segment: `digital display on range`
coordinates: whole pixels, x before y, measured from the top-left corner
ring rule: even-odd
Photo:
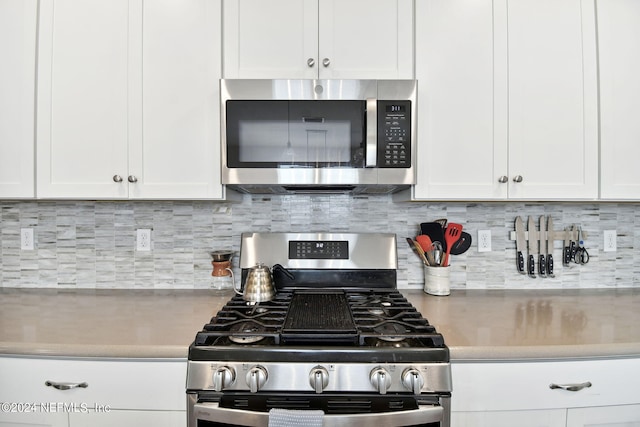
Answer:
[[[349,252],[348,241],[289,241],[289,259],[348,259]]]

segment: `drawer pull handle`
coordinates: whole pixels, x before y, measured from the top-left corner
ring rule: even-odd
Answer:
[[[592,382],[583,382],[585,383],[573,384],[556,384],[552,383],[549,387],[552,389],[562,389],[564,390],[576,392],[581,390],[585,388],[588,388],[592,386]]]
[[[75,388],[87,388],[89,383],[85,382],[78,383],[62,382],[56,382],[47,380],[45,383],[46,386],[53,387],[59,390],[67,390]]]

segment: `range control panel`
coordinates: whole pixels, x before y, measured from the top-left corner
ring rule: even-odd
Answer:
[[[377,105],[378,111],[378,167],[389,168],[406,168],[411,167],[411,101],[391,101],[379,100]]]
[[[349,253],[349,248],[348,241],[319,241],[298,240],[294,241],[289,241],[289,259],[348,259]]]

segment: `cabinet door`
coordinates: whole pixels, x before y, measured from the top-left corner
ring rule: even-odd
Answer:
[[[0,377],[3,381],[0,391],[0,402],[36,402],[41,404],[54,405],[40,411],[50,413],[60,405],[68,405],[59,409],[64,412],[77,412],[81,415],[85,415],[89,412],[107,413],[114,410],[186,411],[186,399],[184,385],[186,374],[186,360],[115,359],[109,360],[94,359],[5,357],[0,357]],[[86,383],[87,387],[77,387],[64,390],[57,389],[52,386],[46,386],[44,382]],[[155,392],[141,392],[141,387],[146,390]]]
[[[318,77],[318,0],[224,0],[223,7],[224,78],[297,79],[313,79]]]
[[[453,412],[451,419],[451,427],[512,427],[516,426],[521,427],[565,427],[566,421],[566,410],[562,409],[556,409],[554,410],[503,411],[471,412]]]
[[[141,78],[141,102],[136,102],[129,126],[132,138],[129,142],[129,174],[138,181],[130,186],[130,198],[167,198],[176,199],[221,198],[220,167],[219,87],[221,56],[221,1],[197,0],[156,0],[144,2],[142,12],[142,63],[132,80]]]
[[[104,410],[100,412],[80,413],[71,413],[69,416],[70,421],[69,423],[70,427],[83,427],[87,426],[96,427],[110,427],[114,426],[131,427],[142,426],[165,427],[184,427],[187,423],[187,418],[186,411],[140,411],[130,410],[126,411],[112,410]]]
[[[639,145],[640,137],[640,82],[640,28],[638,24],[640,17],[640,3],[634,0],[608,0],[597,2],[600,87],[601,149],[601,197],[607,199],[640,199],[640,169],[636,163],[640,153]]]
[[[598,189],[597,71],[595,37],[595,0],[507,0],[508,45],[509,135],[509,198],[541,199],[596,198]],[[521,175],[523,181],[514,183],[513,178]]]
[[[129,23],[129,0],[41,0],[40,5],[40,18],[38,64],[37,149],[37,197],[66,197],[119,198],[127,196],[127,156],[129,96],[130,50],[128,45]],[[114,174],[124,178],[124,182],[114,182]]]
[[[413,79],[413,2],[409,0],[319,0],[319,40],[318,57],[320,78],[347,79]]]
[[[1,0],[0,5],[0,55],[2,62],[0,69],[0,198],[34,197],[34,175],[35,155],[34,151],[35,97],[35,75],[37,0]]]
[[[2,410],[4,411],[0,413],[0,427],[68,427],[69,425],[68,414],[63,412],[45,413],[35,412],[11,412]],[[34,411],[38,411],[40,409],[34,408]]]
[[[507,197],[507,185],[499,183],[499,176],[507,174],[506,101],[506,51],[494,50],[494,38],[506,38],[506,28],[494,28],[494,13],[491,0],[430,0],[416,2],[416,77],[418,81],[418,111],[417,184],[414,188],[413,198],[460,199],[469,198],[480,199]]]
[[[585,408],[569,409],[567,417],[567,427],[640,427],[640,405],[622,405],[618,406],[614,406]]]

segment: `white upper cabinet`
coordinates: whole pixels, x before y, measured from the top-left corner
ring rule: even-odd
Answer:
[[[138,184],[130,187],[130,196],[136,198],[160,198],[217,199],[223,196],[220,174],[219,80],[221,73],[221,55],[220,2],[205,0],[154,0],[144,2],[142,32],[142,102],[135,103],[142,106],[141,118],[133,121],[138,126],[133,141],[129,146],[129,174],[138,177]]]
[[[37,131],[38,187],[37,196],[41,198],[141,198],[168,199],[221,198],[223,193],[219,171],[219,89],[221,45],[220,26],[220,2],[203,0],[159,0],[147,2],[139,0],[42,0],[40,8],[38,79],[38,118]]]
[[[413,2],[408,0],[227,0],[223,4],[224,78],[351,79],[413,79]]]
[[[417,184],[413,190],[413,199],[593,199],[597,198],[598,170],[597,88],[594,0],[505,0],[500,2],[463,0],[427,0],[416,4],[416,77],[419,83],[418,110],[418,155]]]
[[[507,0],[508,52],[508,91],[509,159],[508,163],[509,197],[531,199],[594,199],[598,197],[598,118],[595,0]],[[523,179],[518,184],[513,181],[518,175]]]
[[[497,103],[497,98],[506,98],[506,84],[498,81],[501,76],[494,76],[494,70],[504,68],[505,58],[494,52],[494,45],[492,0],[430,0],[416,2],[416,77],[418,81],[418,109],[417,184],[414,188],[414,197],[418,199],[437,198],[448,199],[463,198],[502,198],[507,196],[507,186],[499,184],[498,175],[506,173],[507,159],[507,147],[505,115],[506,100]]]
[[[113,176],[120,175],[126,183],[128,167],[127,150],[128,143],[129,79],[133,66],[131,57],[135,54],[129,47],[129,5],[127,0],[41,0],[40,7],[39,51],[38,59],[37,184],[37,197],[69,197],[122,198],[128,195],[126,184],[114,182]]]
[[[600,88],[601,150],[601,198],[606,199],[640,199],[640,169],[636,163],[640,155],[640,80],[640,27],[640,2],[633,0],[607,0],[597,2]]]
[[[0,5],[0,56],[2,60],[0,67],[0,198],[25,198],[34,197],[34,160],[35,88],[37,0],[1,0]]]

